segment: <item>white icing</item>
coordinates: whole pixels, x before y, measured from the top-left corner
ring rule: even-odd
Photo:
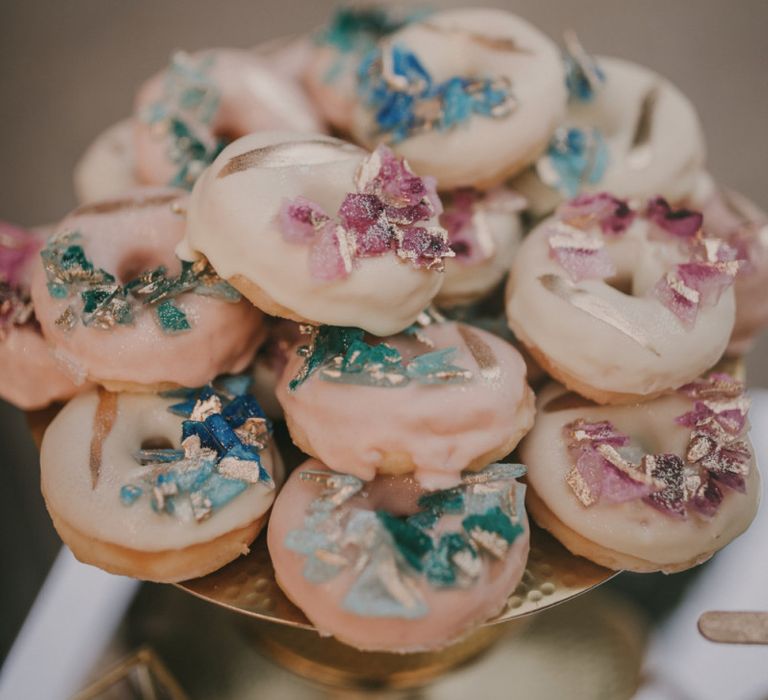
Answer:
[[[198,252],[205,255],[220,275],[226,278],[241,275],[254,283],[279,304],[314,322],[342,326],[357,326],[377,335],[388,335],[406,328],[429,303],[442,284],[442,274],[417,267],[391,253],[377,257],[359,258],[348,278],[328,282],[314,279],[309,272],[309,246],[285,241],[276,218],[283,201],[302,195],[314,201],[333,216],[348,192],[355,192],[354,175],[366,152],[355,146],[327,136],[276,132],[265,132],[250,135],[230,144],[198,180],[193,191],[188,212],[186,238],[177,250],[180,257],[188,258]],[[219,178],[219,172],[234,158],[255,149],[266,149],[257,166]]]
[[[691,429],[675,424],[674,419],[692,409],[691,400],[679,395],[671,395],[635,406],[583,407],[547,412],[546,404],[566,391],[560,385],[550,384],[540,395],[537,405],[537,418],[533,429],[522,442],[520,449],[521,458],[528,468],[527,482],[529,486],[564,525],[583,537],[603,547],[661,565],[680,564],[724,546],[745,529],[754,517],[760,493],[759,476],[754,459],[750,463],[745,495],[724,486],[724,498],[715,515],[709,519],[692,514],[684,520],[668,516],[639,500],[616,504],[599,501],[588,508],[583,506],[565,479],[572,463],[562,436],[564,426],[580,417],[588,421],[609,420],[619,431],[628,435],[648,452],[684,455]]]
[[[608,191],[617,196],[642,200],[660,195],[673,202],[678,202],[692,195],[700,185],[706,152],[700,120],[690,100],[670,81],[645,67],[616,58],[598,57],[597,61],[607,79],[591,101],[570,101],[564,124],[569,127],[597,128],[605,140],[609,153],[608,165],[601,181],[595,184],[585,183],[581,191]],[[515,180],[514,186],[529,200],[531,212],[542,216],[553,210],[562,199],[561,194],[545,185],[532,170]],[[633,142],[645,100],[653,91],[656,95],[649,128],[647,147],[633,150]]]
[[[77,198],[80,203],[92,202],[116,196],[136,187],[139,183],[135,174],[131,119],[125,119],[113,125],[98,136],[85,152],[75,167],[74,174],[74,184]]]
[[[543,286],[540,278],[545,275],[556,275],[570,283],[567,272],[549,253],[547,221],[538,226],[523,242],[516,255],[507,286],[507,315],[511,328],[524,342],[537,348],[554,364],[581,382],[600,391],[645,395],[682,385],[713,366],[725,349],[736,316],[733,287],[725,291],[716,305],[700,307],[694,327],[688,331],[672,312],[651,294],[653,287],[673,265],[688,260],[673,242],[649,238],[649,222],[639,216],[623,235],[605,236],[605,250],[616,265],[619,280],[630,281],[632,295],[623,293],[603,280],[585,280],[574,285],[610,305],[647,339],[647,347],[615,328],[583,312]]]
[[[545,147],[553,130],[564,114],[566,99],[564,72],[559,51],[553,42],[527,21],[502,10],[473,8],[448,10],[430,15],[424,22],[411,24],[392,35],[386,42],[403,45],[414,51],[435,82],[441,82],[453,77],[509,78],[517,105],[508,117],[496,118],[474,115],[467,122],[447,131],[435,131],[412,136],[393,146],[397,152],[407,158],[417,173],[436,177],[441,190],[480,183],[486,184],[518,172],[533,161]],[[373,113],[361,104],[357,104],[352,131],[358,141],[371,146],[379,140]],[[493,48],[475,38],[476,34],[488,39],[513,40],[520,50]]]
[[[181,548],[210,541],[231,531],[244,527],[266,513],[274,499],[275,491],[262,484],[253,484],[206,520],[185,522],[171,515],[153,511],[150,504],[150,494],[146,493],[130,506],[123,505],[119,496],[122,485],[139,482],[146,469],[135,461],[132,455],[146,439],[164,438],[176,449],[180,443],[182,418],[169,412],[166,407],[178,401],[147,394],[117,394],[117,416],[112,429],[104,441],[99,479],[93,489],[89,462],[92,428],[99,398],[95,390],[76,397],[57,415],[45,433],[41,449],[41,473],[42,487],[49,507],[69,525],[85,535],[128,548],[150,552]],[[283,467],[275,447],[261,453],[262,463],[280,485],[283,477]]]

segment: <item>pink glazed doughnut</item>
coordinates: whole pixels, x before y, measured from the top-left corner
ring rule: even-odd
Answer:
[[[761,489],[753,448],[746,435],[748,402],[743,385],[726,375],[714,374],[657,399],[632,406],[598,406],[554,383],[539,394],[537,423],[521,444],[520,454],[528,469],[527,509],[538,524],[552,533],[573,553],[610,568],[644,572],[660,571],[673,573],[705,561],[747,528],[756,513]]]
[[[136,96],[134,137],[137,179],[146,184],[178,186],[190,188],[204,167],[214,159],[225,143],[253,132],[277,128],[299,132],[317,132],[323,130],[323,125],[299,86],[278,73],[268,62],[251,51],[228,49],[212,49],[191,54],[180,52],[173,56],[169,67],[146,82]]]
[[[55,401],[68,399],[86,387],[68,374],[63,363],[58,362],[51,348],[40,332],[30,296],[30,279],[36,258],[44,240],[43,235],[0,221],[0,397],[25,410],[41,408]]]
[[[501,611],[523,575],[529,550],[529,530],[524,507],[524,486],[515,480],[526,471],[518,464],[492,464],[481,472],[465,474],[456,489],[427,493],[410,477],[380,477],[368,484],[354,476],[335,473],[316,460],[309,460],[294,472],[276,499],[268,528],[268,545],[279,586],[321,632],[360,649],[403,653],[437,649],[450,644]]]
[[[533,423],[533,395],[525,380],[526,366],[518,351],[497,336],[467,325],[448,322],[431,324],[402,335],[391,337],[376,345],[369,345],[359,330],[322,327],[311,337],[309,354],[292,354],[276,392],[282,405],[293,441],[305,452],[342,471],[370,481],[377,473],[400,474],[412,472],[425,489],[447,488],[458,483],[462,470],[478,470],[510,453]]]
[[[768,286],[768,214],[744,196],[730,190],[712,185],[710,196],[700,204],[704,218],[704,229],[706,234],[726,241],[737,250],[738,256],[744,263],[736,278],[734,288],[736,300],[736,319],[734,329],[727,350],[728,355],[743,355],[753,346],[756,334],[768,325],[768,300],[765,291]]]
[[[701,214],[685,209],[672,210],[660,197],[637,209],[605,193],[581,196],[560,206],[555,216],[542,222],[523,242],[516,255],[507,285],[507,317],[511,329],[546,371],[569,388],[599,403],[631,403],[647,400],[689,382],[716,364],[727,346],[735,318],[733,282],[739,269],[735,250],[720,240],[703,238]]]
[[[189,387],[203,385],[219,374],[237,372],[246,367],[264,337],[263,314],[241,298],[239,294],[220,279],[203,258],[194,264],[180,263],[173,251],[183,234],[186,194],[177,190],[148,188],[111,200],[81,206],[64,219],[43,250],[33,273],[31,295],[44,336],[55,346],[57,353],[78,370],[79,375],[114,390],[156,390],[180,385]]]

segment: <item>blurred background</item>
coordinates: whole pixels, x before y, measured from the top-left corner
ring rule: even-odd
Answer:
[[[247,47],[277,36],[308,31],[325,20],[335,3],[328,0],[85,0],[1,0],[0,5],[0,149],[0,218],[31,225],[54,222],[74,206],[71,169],[90,141],[106,127],[130,113],[135,88],[165,64],[172,50],[224,46]],[[768,207],[768,139],[765,128],[768,123],[768,3],[763,0],[697,0],[638,0],[632,3],[609,0],[519,0],[515,2],[431,2],[431,6],[497,5],[521,14],[558,40],[564,29],[573,27],[590,52],[620,56],[646,65],[669,77],[697,105],[708,141],[710,169],[718,180]],[[47,517],[39,491],[36,452],[28,437],[23,415],[0,402],[0,459],[4,481],[0,494],[0,660],[5,655],[60,545]],[[622,577],[617,589],[639,603],[651,620],[672,608],[685,585],[685,577],[642,579]],[[749,384],[768,388],[768,339],[763,338],[748,360]],[[180,593],[163,593],[172,608]]]

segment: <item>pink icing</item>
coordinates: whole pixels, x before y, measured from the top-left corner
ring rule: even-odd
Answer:
[[[299,477],[300,471],[327,468],[317,460],[310,460],[294,471],[275,501],[268,528],[268,545],[278,583],[289,598],[299,606],[322,634],[331,634],[346,643],[361,649],[409,652],[443,647],[501,610],[523,574],[529,550],[529,533],[526,520],[526,531],[514,541],[503,560],[495,560],[484,567],[479,580],[469,588],[432,588],[424,579],[417,579],[416,584],[430,611],[426,617],[411,619],[360,616],[343,609],[342,602],[353,581],[354,572],[344,571],[322,584],[311,583],[302,574],[306,557],[284,547],[286,535],[300,525],[310,504],[318,494],[318,486]],[[421,490],[409,477],[380,478],[370,484],[368,498],[357,497],[347,502],[359,508],[393,510],[404,515],[415,511],[415,502]]]
[[[427,488],[446,488],[456,484],[460,473],[473,461],[506,445],[507,449],[529,429],[533,418],[529,389],[525,380],[525,363],[516,349],[496,336],[475,328],[469,329],[490,351],[496,366],[481,368],[459,332],[459,324],[445,323],[428,326],[422,332],[436,347],[428,348],[412,339],[396,336],[386,340],[408,356],[440,348],[457,347],[457,352],[450,362],[472,372],[473,380],[460,384],[426,385],[414,381],[402,388],[384,388],[327,382],[316,372],[293,392],[288,390],[287,382],[297,374],[304,359],[293,353],[277,388],[277,396],[293,429],[304,435],[315,455],[338,471],[353,474],[366,480],[372,479],[385,453],[407,455],[416,466],[415,477]]]
[[[212,297],[189,293],[180,296],[176,301],[191,321],[192,330],[171,335],[163,333],[149,308],[138,309],[134,324],[103,330],[78,323],[69,331],[57,326],[56,321],[71,303],[71,299],[56,299],[49,294],[42,262],[35,265],[31,289],[34,306],[44,335],[57,349],[90,378],[99,381],[126,382],[149,385],[167,382],[193,387],[203,385],[222,372],[241,372],[248,364],[264,337],[263,314],[245,300],[231,303]],[[177,194],[181,203],[185,193],[147,188],[130,193],[117,201],[129,204],[111,212],[98,212],[101,203],[77,209],[60,224],[56,233],[80,231],[84,250],[95,266],[110,271],[123,283],[145,269],[165,265],[171,275],[179,274],[180,264],[173,251],[184,234],[184,219],[173,211],[170,203],[143,207],[140,203],[156,196]]]

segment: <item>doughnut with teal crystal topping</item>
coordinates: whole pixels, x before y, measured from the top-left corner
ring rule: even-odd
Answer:
[[[258,307],[271,314],[302,322],[360,327],[377,335],[391,335],[409,326],[430,302],[442,284],[444,259],[452,256],[446,233],[437,220],[442,210],[432,178],[415,176],[406,162],[383,146],[371,154],[351,144],[327,136],[272,132],[251,135],[231,144],[203,174],[191,196],[185,242],[179,249],[179,256],[192,261],[198,253],[207,257],[216,271]]]
[[[682,570],[703,562],[746,529],[756,513],[761,488],[753,448],[747,436],[749,402],[742,383],[727,375],[714,373],[657,399],[632,406],[598,406],[554,383],[545,388],[538,397],[536,425],[521,443],[520,456],[528,468],[528,510],[537,523],[557,537],[570,551],[607,567],[641,572]]]
[[[488,332],[459,323],[422,320],[401,334],[376,342],[357,328],[322,327],[313,331],[309,339],[295,348],[277,387],[277,397],[283,407],[292,439],[302,450],[336,469],[370,481],[377,473],[392,474],[412,473],[425,488],[447,488],[457,483],[463,470],[477,470],[510,453],[533,423],[533,395],[525,380],[526,366],[521,356],[511,345]]]
[[[183,234],[187,194],[179,190],[147,188],[130,192],[118,198],[80,206],[61,222],[38,256],[32,276],[31,295],[43,334],[56,349],[57,356],[68,363],[76,374],[115,390],[148,391],[176,386],[200,386],[222,372],[241,372],[250,362],[265,333],[263,314],[240,297],[239,293],[218,277],[203,258],[194,263],[180,262],[173,251]]]
[[[526,201],[512,189],[502,186],[486,191],[480,191],[473,188],[463,188],[439,194],[445,207],[439,221],[448,233],[448,243],[456,257],[446,259],[444,281],[435,300],[436,305],[447,307],[473,302],[486,296],[499,285],[511,266],[514,255],[523,237],[523,226],[520,215],[526,206]]]
[[[570,98],[565,119],[555,132],[546,151],[531,169],[515,179],[514,186],[528,199],[531,212],[537,216],[548,215],[562,201],[584,192],[610,191],[617,196],[638,201],[661,195],[676,205],[688,200],[699,188],[705,160],[705,145],[700,121],[692,103],[671,82],[647,68],[624,60],[606,57],[590,58],[572,34],[567,36],[565,57]]]
[[[383,40],[360,66],[358,104],[354,115],[353,136],[368,147],[384,141],[408,160],[417,172],[434,174],[441,189],[470,186],[487,188],[524,169],[541,154],[565,111],[566,94],[564,69],[555,45],[537,29],[519,17],[501,10],[472,8],[440,11],[409,25]]]
[[[724,240],[737,251],[737,258],[743,262],[734,286],[736,301],[736,320],[727,353],[733,356],[744,355],[754,344],[756,335],[768,325],[768,301],[764,292],[768,285],[768,214],[746,197],[726,188],[717,186],[707,174],[708,185],[703,187],[704,193],[694,199],[693,206],[700,206],[704,219],[704,230],[706,235]]]
[[[73,174],[75,192],[80,203],[89,203],[118,196],[126,192],[141,186],[135,165],[135,152],[133,138],[133,125],[131,119],[124,119],[106,129],[90,144],[76,165]]]
[[[424,14],[420,12],[408,13],[383,5],[357,7],[347,6],[338,8],[327,25],[315,32],[312,38],[313,47],[304,72],[304,83],[316,107],[327,121],[342,132],[349,132],[356,102],[357,76],[360,63],[376,46],[378,42]]]
[[[607,193],[584,195],[561,205],[555,216],[540,223],[523,242],[516,255],[506,289],[506,310],[510,328],[547,372],[573,390],[600,403],[627,403],[645,400],[687,383],[716,364],[727,346],[735,318],[733,282],[742,265],[735,249],[718,239],[704,237],[700,212],[673,208],[659,197],[637,208]]]
[[[35,262],[45,238],[41,232],[26,229],[0,221],[0,397],[25,410],[42,408],[55,401],[65,400],[88,387],[85,383],[69,373],[65,363],[57,360],[53,350],[41,334],[30,295],[30,280]]]
[[[335,472],[311,459],[293,473],[276,500],[268,531],[268,544],[278,584],[319,630],[359,649],[394,652],[415,652],[445,647],[502,610],[523,575],[529,549],[529,530],[524,505],[525,487],[516,480],[525,473],[525,468],[516,464],[491,464],[481,471],[464,474],[454,488],[430,493],[409,477],[380,477],[367,483],[354,476]]]
[[[113,393],[100,389],[81,394],[64,407],[46,430],[41,447],[41,485],[46,504],[57,531],[78,559],[113,573],[160,582],[172,582],[208,574],[246,552],[262,528],[283,476],[283,467],[271,437],[271,427],[258,403],[248,392],[248,377],[228,377],[202,389],[179,391],[164,395]]]
[[[134,123],[135,166],[138,180],[144,184],[168,185],[190,189],[201,172],[218,154],[227,142],[253,132],[277,128],[311,133],[321,131],[323,126],[312,105],[298,86],[278,73],[265,59],[250,51],[230,49],[211,49],[191,54],[180,52],[173,55],[169,67],[146,82],[137,94]]]

